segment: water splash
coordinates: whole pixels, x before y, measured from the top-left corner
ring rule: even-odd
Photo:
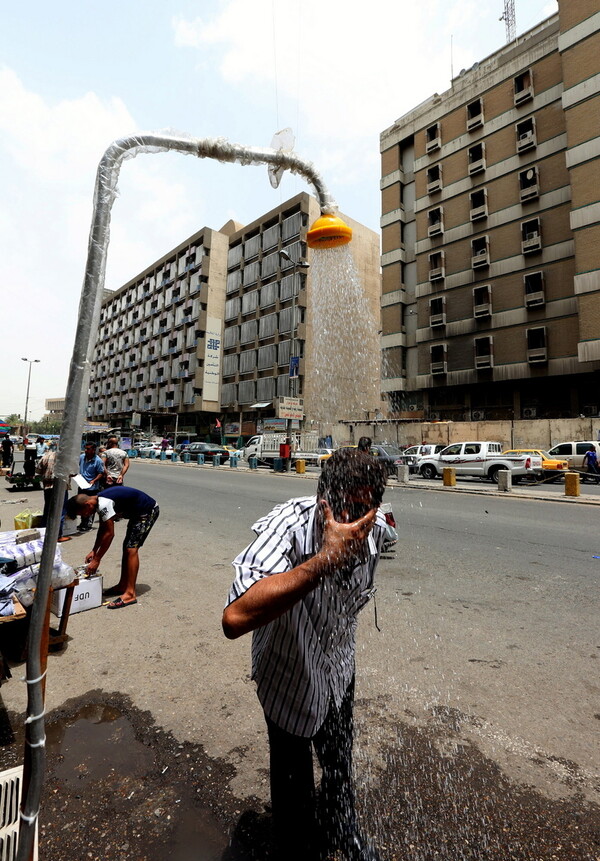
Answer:
[[[313,256],[311,294],[309,298],[307,326],[313,346],[312,354],[305,357],[307,368],[305,398],[308,402],[310,414],[319,424],[320,435],[330,432],[340,420],[365,420],[367,411],[373,418],[380,408],[379,324],[376,309],[379,296],[373,296],[371,302],[367,297],[349,247],[316,250]]]

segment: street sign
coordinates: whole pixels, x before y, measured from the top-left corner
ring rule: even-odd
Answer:
[[[278,414],[279,418],[290,419],[302,419],[304,416],[303,403],[303,399],[299,398],[285,397],[280,397],[278,403]]]
[[[289,375],[290,379],[293,378],[298,378],[299,374],[299,356],[292,356],[290,359],[289,371]]]

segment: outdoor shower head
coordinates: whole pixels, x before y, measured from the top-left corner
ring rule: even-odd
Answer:
[[[317,219],[307,233],[307,243],[310,248],[331,248],[345,245],[351,242],[352,238],[352,229],[347,225],[338,217],[329,213],[324,213]]]

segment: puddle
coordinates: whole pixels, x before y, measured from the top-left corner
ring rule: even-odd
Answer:
[[[84,707],[73,717],[47,725],[47,753],[56,755],[60,758],[54,769],[55,780],[65,789],[80,790],[82,781],[102,781],[113,775],[126,775],[130,778],[139,778],[149,773],[155,764],[155,758],[151,750],[136,739],[131,723],[119,710],[111,706],[90,704]]]

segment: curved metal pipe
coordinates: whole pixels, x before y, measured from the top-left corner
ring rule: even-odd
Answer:
[[[322,213],[334,213],[338,207],[312,163],[292,153],[266,148],[247,147],[220,139],[201,139],[168,132],[149,132],[116,140],[106,150],[98,166],[95,185],[93,214],[88,246],[88,254],[79,308],[78,321],[66,393],[64,419],[55,465],[55,478],[30,625],[26,678],[28,695],[24,762],[25,774],[21,807],[21,824],[17,861],[28,861],[31,857],[45,769],[44,682],[47,658],[41,651],[53,565],[65,491],[70,475],[77,472],[82,427],[88,398],[90,370],[98,332],[105,275],[112,205],[117,193],[117,185],[122,162],[139,154],[174,151],[225,162],[236,162],[243,165],[273,165],[303,176],[314,188]]]

